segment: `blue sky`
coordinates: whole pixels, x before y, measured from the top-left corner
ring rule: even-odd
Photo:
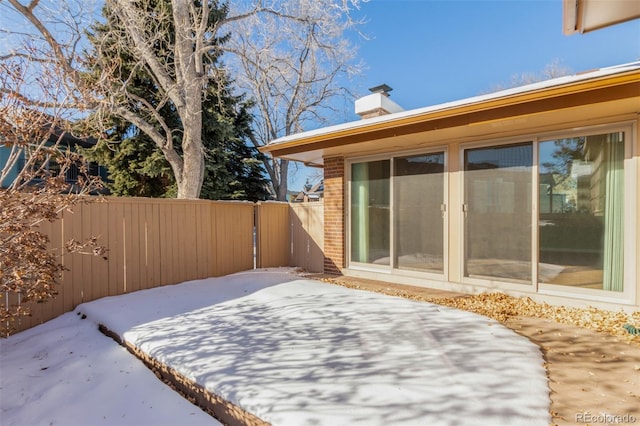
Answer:
[[[562,0],[497,1],[477,0],[371,0],[363,5],[356,15],[368,19],[362,30],[371,39],[354,38],[359,46],[359,58],[367,65],[363,75],[355,80],[352,89],[361,94],[368,94],[367,88],[385,83],[392,87],[391,98],[405,109],[412,109],[470,97],[488,92],[497,85],[508,83],[514,75],[525,73],[540,74],[548,64],[555,62],[575,73],[640,60],[640,19],[586,33],[565,36],[562,31]],[[358,120],[349,101],[342,115],[337,115],[332,124]],[[299,190],[305,182],[308,171],[298,171],[290,183],[291,190]]]
[[[578,72],[640,60],[640,19],[616,25],[585,34],[564,35],[562,31],[562,0],[368,0],[354,15],[368,21],[360,30],[370,38],[366,40],[354,34],[352,39],[359,47],[359,58],[366,66],[364,73],[349,84],[352,91],[365,96],[368,88],[384,83],[392,86],[391,98],[405,109],[412,109],[470,97],[491,91],[496,85],[508,83],[514,75],[525,73],[541,73],[545,66],[555,61],[574,72]],[[330,125],[358,120],[353,110],[353,100],[348,100],[341,106],[343,113],[332,115]],[[311,172],[302,170],[291,174],[290,189],[300,190]],[[13,19],[7,12],[7,5],[0,3],[0,23],[5,26]],[[1,50],[6,50],[5,37],[0,37]]]
[[[640,19],[584,34],[565,36],[562,32],[562,0],[501,1],[411,0],[373,0],[363,5],[359,13],[369,19],[363,30],[373,38],[369,41],[360,41],[360,57],[368,65],[361,83],[365,89],[385,82],[393,87],[392,98],[406,109],[416,108],[477,95],[490,90],[493,85],[509,81],[514,74],[542,71],[546,65],[556,61],[575,72],[640,60]]]

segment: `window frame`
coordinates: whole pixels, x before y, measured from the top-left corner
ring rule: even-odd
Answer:
[[[466,224],[464,213],[460,215],[459,232],[458,272],[461,283],[486,287],[529,292],[537,292],[537,229],[531,225],[531,282],[527,283],[511,281],[497,277],[496,279],[465,276]],[[531,143],[532,149],[531,183],[532,187],[531,196],[531,224],[537,216],[537,203],[535,202],[538,167],[537,146],[537,138],[529,133],[506,138],[478,140],[459,145],[459,171],[461,175],[459,186],[461,206],[458,207],[464,211],[465,197],[465,152],[469,150]]]
[[[636,242],[640,220],[636,213],[640,206],[638,183],[634,185],[640,178],[640,143],[638,139],[639,120],[626,118],[601,124],[559,128],[537,132],[533,129],[503,137],[470,138],[441,140],[437,145],[383,153],[375,153],[345,158],[345,188],[344,197],[345,215],[345,270],[379,273],[408,278],[407,282],[420,283],[411,279],[439,282],[444,282],[445,288],[449,282],[451,287],[473,291],[488,290],[511,291],[515,294],[536,294],[547,297],[558,297],[562,300],[572,299],[635,306],[638,295],[636,280],[640,265],[636,264],[636,256],[640,256],[640,243]],[[583,288],[539,282],[538,266],[539,260],[539,143],[550,140],[616,132],[623,132],[625,141],[624,174],[625,185],[624,230],[624,287],[622,292]],[[532,142],[533,152],[531,206],[531,285],[507,281],[465,277],[464,272],[465,229],[462,208],[464,201],[464,156],[467,149],[515,144]],[[445,157],[444,174],[444,203],[446,207],[443,224],[444,230],[443,252],[444,269],[443,274],[409,269],[398,269],[395,264],[396,244],[395,237],[394,158],[436,153],[444,152]],[[356,163],[390,159],[390,265],[379,265],[351,262],[351,164]]]
[[[600,289],[591,289],[572,286],[537,282],[538,293],[542,295],[570,297],[605,302],[633,304],[636,294],[635,278],[637,273],[637,266],[634,257],[636,249],[634,245],[636,232],[638,224],[634,214],[637,208],[637,185],[630,184],[637,180],[637,173],[634,148],[637,135],[637,126],[635,122],[625,122],[603,125],[591,126],[565,131],[549,132],[538,136],[536,144],[536,155],[539,155],[539,143],[564,138],[570,138],[620,132],[624,133],[625,152],[624,157],[624,194],[625,204],[623,216],[624,232],[624,251],[623,268],[624,284],[623,291],[619,292]],[[539,244],[537,238],[536,256],[539,256]],[[537,205],[536,207],[536,218],[539,217]],[[536,270],[538,262],[536,259]]]
[[[443,281],[448,281],[448,267],[449,257],[448,253],[449,207],[449,150],[447,146],[439,145],[438,146],[408,150],[391,153],[360,156],[345,159],[345,177],[347,184],[344,203],[346,212],[345,217],[345,264],[348,269],[419,278],[432,279]],[[444,153],[443,187],[443,202],[445,209],[443,220],[443,272],[423,271],[416,269],[403,269],[397,268],[396,259],[395,198],[395,178],[394,159],[430,154]],[[390,201],[390,232],[389,239],[390,243],[389,252],[390,261],[388,265],[379,265],[368,263],[356,262],[351,260],[352,250],[351,232],[352,214],[351,204],[352,188],[352,164],[371,162],[389,159],[390,177],[389,181]]]

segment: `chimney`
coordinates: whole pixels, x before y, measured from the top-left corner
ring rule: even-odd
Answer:
[[[389,98],[389,92],[393,90],[392,88],[385,84],[383,84],[369,89],[372,94],[366,96],[358,99],[355,102],[355,112],[363,119],[381,116],[403,111],[405,110]]]

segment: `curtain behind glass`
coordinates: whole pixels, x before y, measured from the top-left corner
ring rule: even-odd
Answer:
[[[370,162],[352,164],[351,175],[351,261],[356,262],[384,265],[390,265],[390,159]]]
[[[609,134],[605,143],[607,155],[605,186],[605,204],[603,279],[603,290],[623,292],[623,284],[624,234],[623,230],[624,218],[624,172],[623,168],[624,154],[624,142],[621,133]]]

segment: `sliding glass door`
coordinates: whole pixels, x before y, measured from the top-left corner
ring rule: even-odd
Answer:
[[[444,186],[445,156],[444,151],[422,155],[394,158],[394,193],[395,259],[395,267],[401,269],[431,271],[429,272],[444,273],[444,217],[446,213],[444,199]]]
[[[624,132],[611,133],[544,141],[539,144],[540,165],[539,170],[539,256],[538,273],[540,282],[580,288],[587,288],[623,292],[624,202]]]
[[[351,163],[350,196],[350,265],[378,267],[444,274],[444,218],[446,214],[445,195],[445,152],[430,153],[398,157],[375,161]]]
[[[632,244],[634,213],[628,201],[635,202],[628,181],[635,170],[625,168],[625,155],[629,155],[629,127],[589,132],[572,132],[544,138],[531,137],[532,141],[487,145],[476,144],[460,148],[461,186],[454,185],[448,194],[447,156],[444,150],[350,162],[349,201],[349,267],[416,277],[439,274],[438,280],[454,276],[462,282],[494,287],[515,288],[544,292],[571,292],[592,297],[631,297],[632,288],[624,284],[625,273],[633,277],[634,267],[628,249]],[[460,200],[453,208],[458,209],[449,222],[447,199]],[[448,228],[455,239],[452,251],[447,258],[449,235]],[[446,265],[454,265],[450,275]],[[457,182],[457,174],[450,179]]]
[[[512,282],[531,284],[532,280],[531,254],[532,188],[533,143],[526,143],[468,149],[464,151],[464,206],[465,248],[464,271],[466,277],[506,280]]]

